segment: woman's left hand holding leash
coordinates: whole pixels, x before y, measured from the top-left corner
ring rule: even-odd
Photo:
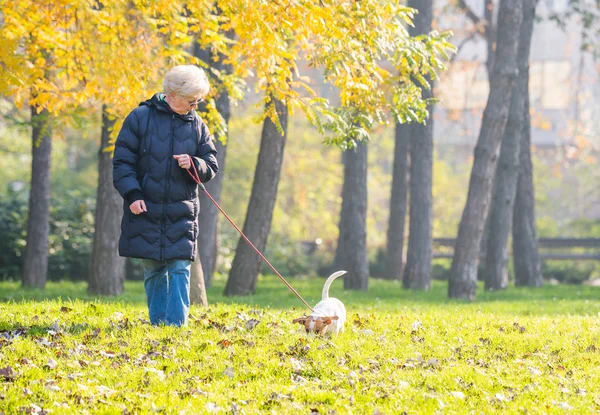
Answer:
[[[189,155],[185,154],[180,154],[182,155],[174,155],[173,158],[177,160],[178,160],[179,167],[186,169],[189,169],[191,166],[191,159]]]

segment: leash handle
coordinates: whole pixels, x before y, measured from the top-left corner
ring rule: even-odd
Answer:
[[[287,286],[304,304],[312,313],[314,310],[274,267],[245,235],[226,213],[209,193],[206,188],[201,182],[193,161],[191,159],[191,168],[186,170],[192,178],[200,187],[205,193],[210,200],[211,200],[230,223],[250,246]]]
[[[188,155],[188,157],[190,157],[190,161],[191,167],[190,169],[186,169],[187,173],[191,176],[194,181],[203,188],[204,188],[200,181],[199,176],[196,169],[193,159],[194,158]],[[193,172],[192,172],[189,170],[193,170]]]

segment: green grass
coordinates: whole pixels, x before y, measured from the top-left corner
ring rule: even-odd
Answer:
[[[148,324],[142,282],[127,282],[125,294],[118,298],[98,298],[87,295],[84,283],[50,283],[45,291],[23,290],[18,283],[0,283],[0,413],[34,412],[38,407],[56,413],[245,413],[310,414],[312,409],[322,414],[469,413],[592,413],[600,411],[600,289],[581,286],[553,286],[535,290],[512,288],[504,292],[479,293],[477,301],[470,303],[447,300],[445,284],[437,282],[429,293],[405,291],[396,283],[372,280],[369,292],[343,292],[341,282],[335,282],[330,294],[344,300],[349,316],[344,335],[330,339],[308,337],[291,320],[303,312],[302,304],[273,276],[260,280],[257,294],[246,298],[223,298],[224,281],[217,281],[208,294],[211,305],[207,308],[193,307],[188,328],[153,327]],[[312,305],[318,300],[324,279],[295,280],[290,282]]]

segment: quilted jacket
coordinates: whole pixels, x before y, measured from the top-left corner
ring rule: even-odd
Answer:
[[[213,178],[218,170],[215,147],[207,127],[193,110],[183,116],[172,111],[161,94],[156,94],[151,99],[144,102],[127,116],[116,141],[113,162],[113,185],[124,199],[124,212],[119,243],[119,254],[123,256],[163,261],[175,259],[195,260],[195,243],[198,232],[197,218],[199,213],[198,186],[184,169],[180,168],[172,155],[187,154],[191,156],[201,181],[206,182]],[[130,204],[139,199],[145,200],[147,211],[135,216],[129,209]]]

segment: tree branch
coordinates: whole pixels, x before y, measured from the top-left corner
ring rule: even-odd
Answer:
[[[486,24],[485,23],[482,18],[476,15],[473,11],[465,1],[466,0],[456,0],[456,2],[459,8],[463,10],[469,19],[476,25]]]
[[[465,37],[457,47],[457,51],[456,52],[451,58],[449,63],[452,64],[456,59],[460,53],[461,49],[469,42],[473,40],[478,33],[474,31],[475,32],[470,33],[467,37]]]

